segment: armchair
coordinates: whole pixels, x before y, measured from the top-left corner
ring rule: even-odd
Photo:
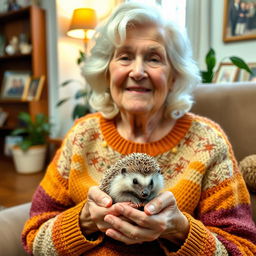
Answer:
[[[193,108],[192,112],[205,116],[219,123],[229,138],[234,150],[235,155],[238,161],[240,161],[245,157],[252,154],[256,154],[256,119],[255,115],[256,111],[256,83],[244,83],[214,84],[200,84],[195,91],[195,95],[196,103]],[[1,233],[0,246],[0,255],[13,256],[20,256],[27,255],[22,248],[20,242],[20,235],[23,225],[29,214],[30,203],[29,203],[7,209],[0,212],[0,229]],[[256,220],[256,194],[250,192],[252,201],[254,222]]]

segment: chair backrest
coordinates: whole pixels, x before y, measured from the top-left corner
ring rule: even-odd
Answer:
[[[233,147],[234,152],[237,159],[239,161],[245,157],[252,154],[256,154],[256,83],[244,82],[238,83],[216,84],[199,84],[194,94],[195,98],[195,103],[192,109],[192,112],[209,118],[218,123],[226,133]]]

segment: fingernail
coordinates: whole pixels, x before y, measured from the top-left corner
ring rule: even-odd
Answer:
[[[150,213],[154,213],[155,209],[155,206],[151,204],[147,207],[147,208]]]
[[[107,206],[110,202],[110,199],[106,197],[105,196],[102,200],[102,202],[103,206]]]

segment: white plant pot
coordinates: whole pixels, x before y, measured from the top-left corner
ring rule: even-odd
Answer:
[[[18,173],[26,174],[35,173],[42,171],[44,167],[46,152],[46,145],[37,145],[39,146],[34,146],[30,147],[27,151],[23,151],[17,146],[13,147],[12,149],[15,167]]]

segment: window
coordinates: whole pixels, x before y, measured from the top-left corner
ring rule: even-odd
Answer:
[[[161,5],[167,17],[170,17],[170,21],[171,20],[175,22],[181,27],[185,28],[186,16],[186,0],[147,0],[147,2],[151,3],[155,3],[155,2]],[[145,0],[127,0],[129,1],[145,3]]]

